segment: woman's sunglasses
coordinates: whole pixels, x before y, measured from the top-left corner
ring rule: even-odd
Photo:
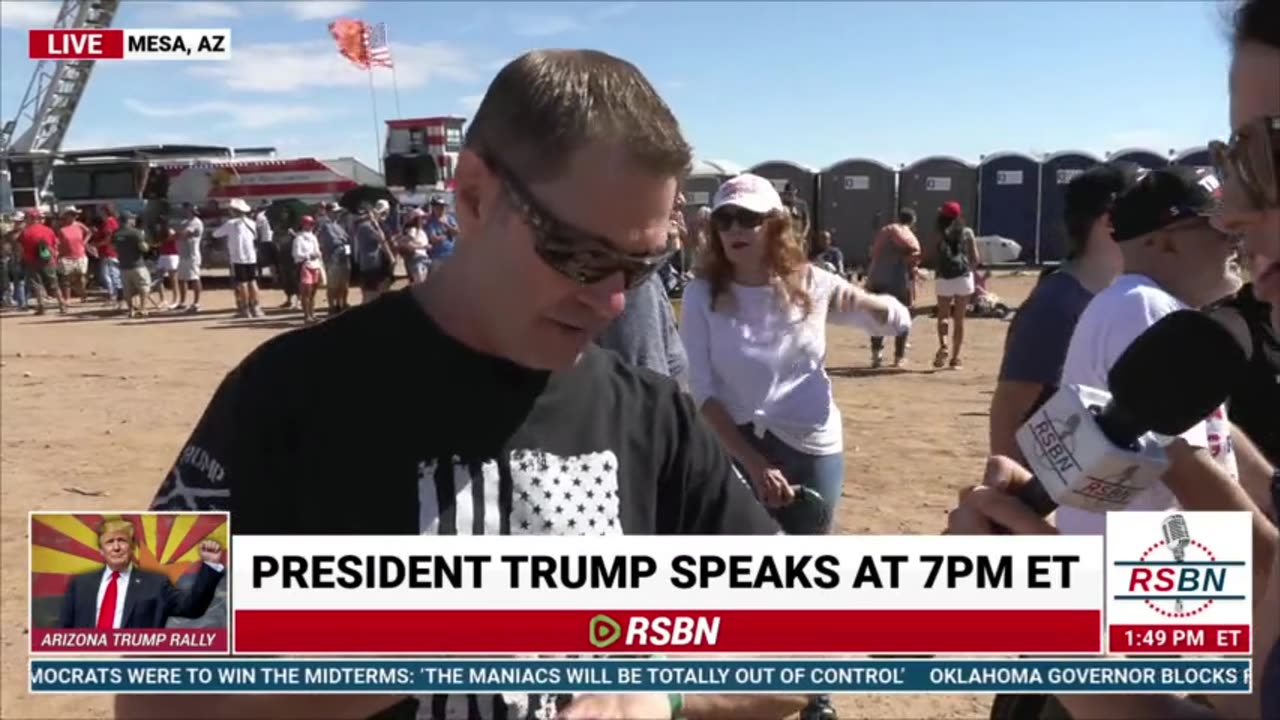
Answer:
[[[741,208],[732,206],[726,206],[712,213],[712,220],[719,232],[727,232],[733,228],[735,224],[739,227],[744,229],[753,230],[761,226],[766,219],[766,215]]]
[[[1226,184],[1239,186],[1254,209],[1280,208],[1280,119],[1280,115],[1260,118],[1244,126],[1232,135],[1228,143],[1214,141],[1209,144],[1210,156],[1220,179]]]
[[[565,276],[585,285],[597,284],[617,274],[622,274],[627,290],[640,285],[672,258],[676,250],[670,239],[667,247],[659,253],[639,255],[626,253],[616,250],[607,238],[584,231],[558,218],[543,206],[521,181],[502,163],[490,155],[482,159],[501,180],[513,205],[532,230],[535,252],[550,267]]]

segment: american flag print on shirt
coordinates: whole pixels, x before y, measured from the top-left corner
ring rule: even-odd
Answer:
[[[418,463],[419,526],[423,535],[623,535],[619,509],[618,456],[609,449],[580,455],[561,456],[540,450],[513,449],[504,461],[492,459],[476,460],[455,456]],[[507,694],[503,695],[419,695],[418,720],[551,720],[571,696]]]

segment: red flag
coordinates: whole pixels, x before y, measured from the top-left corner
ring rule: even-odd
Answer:
[[[368,47],[366,42],[367,30],[364,21],[342,18],[330,22],[329,30],[337,44],[339,53],[356,65],[364,69],[369,69]]]

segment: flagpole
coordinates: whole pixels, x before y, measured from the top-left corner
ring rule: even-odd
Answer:
[[[389,57],[389,64],[393,85],[393,94],[397,118],[403,118],[400,107],[400,101],[398,91],[398,85],[394,57]],[[389,34],[384,23],[383,27],[384,31],[384,35],[388,50],[390,53],[390,45]]]
[[[370,63],[367,68],[371,101],[371,105],[373,116],[373,123],[375,131],[375,136],[376,156],[378,160],[379,171],[385,178],[385,171],[383,157],[383,150],[380,135],[380,128],[377,109],[376,94],[373,79],[373,68]]]

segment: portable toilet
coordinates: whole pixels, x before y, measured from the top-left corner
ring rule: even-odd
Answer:
[[[1025,262],[1034,260],[1034,251],[1039,228],[1040,175],[1039,162],[1030,156],[1014,152],[1003,152],[984,157],[978,167],[979,191],[977,234],[984,236],[1000,236],[1017,242],[1021,248],[1020,260]]]
[[[1128,162],[1135,164],[1141,169],[1149,170],[1165,167],[1169,164],[1169,158],[1149,149],[1137,148],[1131,148],[1112,152],[1107,155],[1107,161]]]
[[[1065,256],[1067,245],[1067,238],[1064,218],[1066,186],[1077,176],[1092,167],[1101,163],[1100,159],[1088,153],[1068,150],[1048,155],[1041,164],[1039,230],[1039,238],[1033,259],[1037,263],[1061,261]]]
[[[820,228],[831,232],[833,243],[842,250],[847,265],[860,265],[868,262],[872,241],[880,228],[896,219],[897,211],[896,174],[890,166],[872,159],[850,158],[834,163],[821,171],[819,189],[822,222]]]
[[[929,156],[905,167],[898,174],[898,205],[900,209],[910,208],[916,211],[918,222],[917,234],[921,240],[925,263],[932,261],[936,236],[934,225],[937,212],[941,205],[950,201],[959,202],[966,221],[972,226],[977,210],[977,172],[976,167],[958,158],[947,156]]]
[[[1175,155],[1173,163],[1177,165],[1198,168],[1213,168],[1213,163],[1207,146],[1200,146],[1187,149]]]
[[[687,211],[696,212],[698,208],[709,205],[721,183],[726,179],[741,171],[735,166],[726,167],[721,162],[710,160],[695,160],[683,187]]]
[[[795,188],[798,198],[805,202],[809,212],[810,229],[817,227],[819,222],[817,205],[819,176],[816,170],[788,161],[775,160],[763,162],[751,167],[748,171],[771,181],[780,193],[788,183]]]

